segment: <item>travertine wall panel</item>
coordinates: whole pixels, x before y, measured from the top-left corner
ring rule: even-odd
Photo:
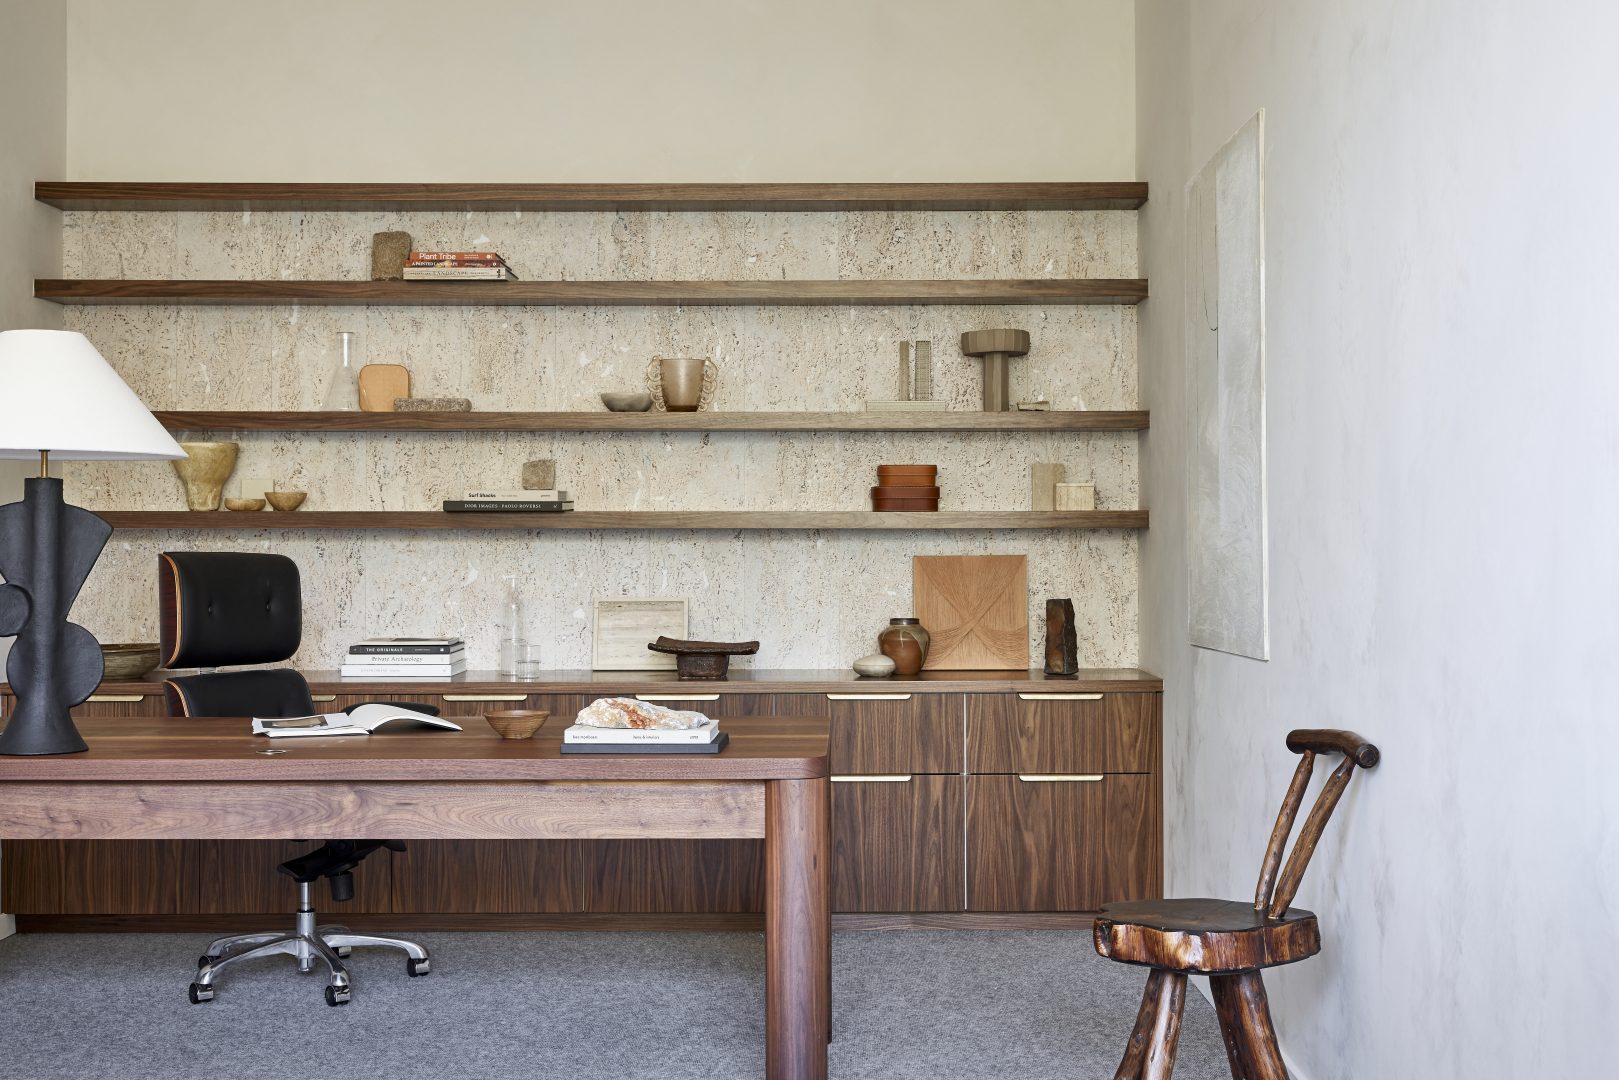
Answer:
[[[478,409],[599,410],[599,391],[640,387],[652,355],[711,355],[720,365],[719,409],[859,411],[867,397],[894,397],[899,339],[934,341],[936,393],[958,410],[978,407],[980,364],[957,349],[961,330],[1002,325],[1028,327],[1035,347],[1014,365],[1014,396],[1050,398],[1056,408],[1135,408],[1136,311],[1121,307],[1046,307],[378,308],[105,306],[67,309],[68,325],[86,332],[153,409],[304,409],[320,407],[332,374],[337,330],[358,331],[363,361],[406,363],[418,394],[470,396]],[[911,554],[1026,552],[1030,557],[1030,611],[1038,627],[1046,595],[1074,596],[1086,664],[1127,665],[1136,662],[1137,539],[1129,533],[594,532],[590,533],[127,533],[116,535],[74,615],[107,641],[153,637],[156,552],[169,548],[278,550],[298,560],[305,574],[306,634],[300,664],[331,667],[351,639],[369,634],[456,631],[468,636],[475,666],[492,666],[503,577],[520,575],[554,667],[587,667],[593,596],[687,595],[694,635],[762,639],[756,666],[840,667],[869,650],[887,617],[909,613]],[[65,273],[75,277],[364,278],[372,231],[405,228],[421,247],[499,249],[525,279],[963,278],[1136,276],[1134,213],[570,214],[199,214],[65,213]],[[238,472],[311,491],[308,509],[427,510],[472,485],[516,486],[522,461],[550,456],[581,509],[864,509],[879,462],[924,461],[939,464],[943,510],[1027,510],[1030,462],[1065,461],[1071,479],[1096,479],[1100,508],[1138,506],[1135,434],[726,433],[213,433],[242,442]],[[69,497],[98,509],[181,508],[181,486],[165,464],[80,463],[68,469]]]

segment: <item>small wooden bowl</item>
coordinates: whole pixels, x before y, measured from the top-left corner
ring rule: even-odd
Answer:
[[[278,511],[293,511],[299,508],[307,498],[307,492],[297,491],[287,491],[283,492],[265,492],[265,497],[273,508]]]
[[[900,498],[874,495],[872,499],[872,510],[882,512],[937,512],[939,504],[938,498]]]
[[[530,738],[541,728],[550,715],[548,710],[513,709],[490,711],[483,714],[489,724],[502,739],[517,740]]]
[[[261,511],[266,504],[266,500],[261,498],[256,499],[250,498],[225,498],[224,503],[225,508],[230,511]]]

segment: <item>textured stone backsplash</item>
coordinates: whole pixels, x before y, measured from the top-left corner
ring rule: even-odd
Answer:
[[[1012,363],[1014,398],[1048,397],[1056,408],[1135,408],[1135,311],[1127,307],[1014,307],[379,308],[106,306],[67,308],[67,327],[84,331],[153,409],[295,409],[320,407],[335,359],[336,330],[358,331],[362,362],[406,363],[417,394],[469,396],[479,410],[598,410],[600,390],[640,388],[651,355],[711,355],[721,367],[718,409],[859,411],[867,397],[894,397],[899,339],[933,340],[936,393],[955,409],[977,408],[980,363],[959,353],[961,330],[1005,325],[1030,329],[1032,353]],[[458,632],[468,637],[474,667],[493,666],[503,576],[519,573],[553,668],[589,667],[591,598],[603,596],[688,596],[694,636],[761,639],[752,667],[840,668],[870,650],[886,618],[909,613],[911,554],[1027,552],[1030,559],[1031,650],[1038,657],[1045,596],[1074,597],[1085,665],[1126,666],[1136,663],[1137,543],[1130,532],[165,532],[116,532],[73,614],[105,641],[155,637],[155,553],[167,549],[277,550],[298,560],[305,578],[304,666],[334,666],[349,641],[368,634]],[[64,273],[71,277],[365,278],[372,231],[402,228],[423,247],[499,249],[524,279],[595,279],[1132,277],[1137,273],[1133,212],[750,214],[204,214],[67,212]],[[1101,509],[1137,506],[1136,434],[736,433],[211,433],[243,445],[235,477],[264,476],[311,492],[307,509],[432,509],[470,485],[516,486],[522,461],[550,456],[581,509],[863,509],[879,462],[938,463],[944,510],[1027,510],[1030,462],[1065,461],[1070,480],[1095,479]],[[180,485],[166,464],[73,463],[66,468],[69,498],[95,509],[182,509]]]

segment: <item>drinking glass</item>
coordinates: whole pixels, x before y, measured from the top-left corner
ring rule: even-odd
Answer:
[[[524,640],[514,643],[514,674],[516,678],[524,680],[538,680],[543,672],[541,644],[532,640]]]

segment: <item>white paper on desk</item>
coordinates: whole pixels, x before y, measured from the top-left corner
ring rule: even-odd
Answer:
[[[253,718],[252,734],[277,738],[353,735],[369,735],[382,725],[397,721],[413,722],[449,730],[462,730],[460,725],[444,718],[413,710],[377,703],[358,706],[352,713],[339,712],[295,718]]]

